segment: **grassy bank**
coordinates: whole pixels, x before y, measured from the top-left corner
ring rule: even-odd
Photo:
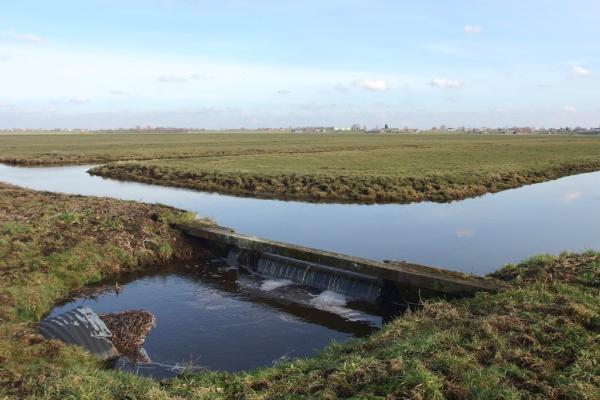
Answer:
[[[0,135],[0,162],[22,165],[51,165],[81,163],[109,163],[93,170],[94,174],[117,179],[175,186],[245,196],[325,202],[385,203],[430,200],[440,202],[465,198],[600,169],[600,138],[565,136],[504,136],[448,134],[394,135],[341,134],[331,135],[299,135],[262,133],[131,134]]]
[[[409,313],[385,326],[381,331],[365,339],[330,346],[316,357],[282,363],[270,368],[239,374],[215,373],[189,375],[163,383],[104,369],[81,350],[54,342],[43,341],[34,331],[33,324],[57,300],[73,289],[87,283],[156,262],[193,256],[183,238],[169,229],[167,221],[188,217],[169,208],[105,199],[58,195],[0,186],[0,398],[79,399],[252,399],[294,398],[467,399],[527,398],[552,399],[594,399],[600,397],[600,253],[534,258],[518,266],[507,266],[494,276],[509,283],[507,289],[497,294],[481,294],[471,299],[426,302],[422,309]]]
[[[558,178],[563,176],[600,169],[600,138],[591,137],[493,136],[448,134],[444,135],[367,135],[361,134],[310,135],[262,133],[131,134],[2,135],[0,141],[3,151],[0,162],[22,165],[48,165],[78,163],[110,163],[94,169],[94,174],[117,179],[175,186],[245,196],[325,202],[373,203],[456,200]]]
[[[190,240],[169,228],[169,222],[187,220],[194,216],[167,207],[112,200],[104,198],[83,197],[37,192],[0,184],[0,380],[1,392],[10,393],[17,397],[24,395],[53,376],[62,374],[69,365],[93,365],[78,351],[73,351],[55,343],[46,343],[33,331],[32,322],[38,320],[57,300],[85,284],[97,282],[106,277],[169,261],[195,258],[203,255],[203,249],[191,245]]]
[[[297,152],[278,153],[243,155],[228,155],[113,163],[94,168],[91,173],[111,178],[263,198],[288,199],[321,202],[354,202],[363,203],[410,202],[428,200],[441,202],[460,199],[550,180],[577,173],[600,170],[600,138],[546,137],[480,137],[461,135],[440,136],[426,135],[422,136],[355,137],[356,144],[365,144],[361,149],[333,149],[329,151]]]
[[[448,202],[519,187],[524,185],[543,182],[566,176],[600,169],[600,161],[589,161],[558,163],[543,161],[521,163],[526,165],[487,165],[470,169],[465,166],[443,173],[425,171],[421,173],[416,171],[405,174],[399,173],[386,175],[378,170],[379,166],[368,172],[354,172],[344,171],[343,175],[338,175],[339,171],[323,172],[303,172],[302,168],[286,174],[275,164],[266,169],[272,172],[258,172],[239,165],[247,160],[235,159],[211,159],[164,160],[136,163],[112,163],[90,169],[89,174],[125,181],[134,181],[165,186],[172,186],[239,196],[317,202],[362,203],[404,203],[424,201]],[[211,169],[211,161],[221,163],[231,160],[232,165]],[[316,165],[309,160],[302,160],[310,170]],[[321,162],[327,162],[328,156],[319,156]],[[374,155],[361,153],[359,157],[374,157]],[[263,157],[264,166],[269,165],[269,160]],[[406,159],[397,159],[403,163],[410,162]],[[375,162],[374,158],[366,162]]]

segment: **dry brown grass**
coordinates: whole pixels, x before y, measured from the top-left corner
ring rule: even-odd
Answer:
[[[113,335],[111,341],[120,354],[126,356],[133,362],[148,362],[150,361],[145,354],[141,352],[146,337],[150,331],[156,324],[156,320],[151,312],[143,310],[130,310],[122,312],[100,315],[101,320],[105,323]]]

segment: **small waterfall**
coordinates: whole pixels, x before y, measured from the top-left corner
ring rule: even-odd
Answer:
[[[239,259],[241,254],[241,250],[235,247],[232,247],[229,251],[226,260],[227,264],[231,266],[235,266],[239,263]]]
[[[353,299],[366,301],[374,303],[380,295],[381,289],[381,282],[376,278],[362,274],[298,260],[269,253],[263,253],[258,260],[256,266],[258,272],[269,276],[292,281],[300,284],[319,289],[332,291],[343,294]]]

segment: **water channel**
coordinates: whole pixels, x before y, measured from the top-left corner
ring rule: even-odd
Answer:
[[[376,260],[397,259],[483,275],[506,263],[516,262],[538,253],[600,249],[600,172],[577,175],[467,200],[441,204],[428,202],[402,205],[367,205],[325,204],[253,199],[106,179],[87,175],[88,166],[25,168],[0,165],[0,181],[34,189],[84,195],[110,196],[114,198],[166,204],[209,217],[240,232]],[[334,340],[339,342],[369,334],[382,325],[382,314],[375,308],[333,292],[310,289],[287,281],[249,273],[222,260],[202,260],[196,264],[178,265],[120,278],[121,291],[107,290],[94,296],[75,299],[59,305],[49,314],[54,316],[78,306],[88,306],[100,314],[135,309],[147,309],[156,316],[157,324],[146,340],[145,348],[154,362],[167,365],[193,364],[216,370],[238,371],[271,364],[287,358],[307,356]]]
[[[233,228],[242,233],[378,260],[387,259],[402,260],[483,275],[496,269],[504,264],[518,262],[535,254],[600,249],[600,172],[582,174],[471,199],[446,203],[425,202],[401,205],[397,204],[373,205],[325,204],[246,198],[128,182],[123,182],[91,176],[86,173],[90,166],[76,166],[41,168],[25,168],[0,165],[0,181],[34,189],[85,195],[109,196],[114,198],[166,204],[212,218],[222,225]]]

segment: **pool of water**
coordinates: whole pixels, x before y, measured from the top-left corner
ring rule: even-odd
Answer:
[[[506,263],[517,262],[538,253],[558,253],[565,250],[580,251],[587,249],[600,249],[600,172],[582,174],[471,199],[442,204],[429,202],[401,205],[396,204],[376,205],[322,204],[245,198],[128,182],[122,182],[91,176],[86,173],[90,166],[78,166],[39,168],[25,168],[0,165],[0,181],[36,189],[76,194],[105,196],[153,203],[157,202],[192,211],[201,216],[211,217],[220,224],[244,233],[377,260],[388,259],[404,260],[466,272],[485,274]]]
[[[119,277],[120,292],[115,292],[115,282],[108,282],[99,294],[67,301],[55,307],[48,316],[55,316],[79,306],[88,306],[99,314],[140,309],[148,310],[156,316],[157,324],[147,337],[144,347],[153,362],[168,365],[182,365],[191,364],[215,370],[238,371],[272,364],[284,359],[311,355],[334,340],[339,342],[367,335],[381,326],[382,320],[374,306],[350,302],[341,295],[329,292],[321,292],[294,285],[290,282],[266,278],[220,263],[186,264],[146,271],[142,274]]]

